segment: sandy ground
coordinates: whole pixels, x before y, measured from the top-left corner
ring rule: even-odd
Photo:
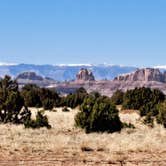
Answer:
[[[46,111],[49,121],[52,126],[50,130],[44,128],[35,130],[31,129],[25,129],[22,125],[0,124],[0,166],[13,166],[18,165],[33,166],[31,165],[40,166],[72,166],[79,165],[77,166],[95,165],[99,166],[116,165],[123,165],[160,166],[166,166],[166,129],[159,125],[157,125],[153,128],[143,125],[137,111],[131,110],[126,110],[121,112],[120,117],[122,121],[134,124],[135,129],[124,129],[119,133],[107,134],[109,133],[99,133],[85,134],[83,130],[78,129],[74,127],[74,117],[78,110],[76,109],[69,112],[62,112],[62,108],[56,108],[56,112],[52,112]],[[35,108],[31,108],[34,115],[36,111]]]

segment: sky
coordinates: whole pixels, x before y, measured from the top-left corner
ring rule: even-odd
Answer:
[[[103,64],[103,63],[119,65],[146,66],[166,65],[166,0],[0,0],[0,62],[13,63],[46,64],[83,64],[87,63],[94,64]]]

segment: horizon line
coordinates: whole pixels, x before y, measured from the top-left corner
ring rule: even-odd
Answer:
[[[26,63],[22,63],[8,62],[0,62],[0,66],[10,66],[25,65],[36,65],[41,66],[45,65],[56,66],[62,67],[65,66],[63,67],[67,66],[72,67],[81,66],[85,66],[89,67],[94,66],[113,66],[128,67],[142,68],[146,68],[150,67],[151,68],[166,69],[166,65],[162,65],[146,66],[130,65],[118,64],[104,63],[106,62],[100,63],[65,63],[49,64],[46,63],[44,64]]]

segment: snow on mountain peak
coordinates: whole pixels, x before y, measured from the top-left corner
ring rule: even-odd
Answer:
[[[14,66],[18,64],[15,63],[10,63],[4,62],[0,62],[0,66]]]
[[[166,65],[157,65],[159,66],[154,66],[154,68],[162,69],[166,69]]]

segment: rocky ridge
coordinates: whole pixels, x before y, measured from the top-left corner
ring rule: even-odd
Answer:
[[[75,81],[71,81],[57,82],[49,78],[42,77],[33,72],[24,72],[17,76],[17,80],[20,86],[22,86],[28,83],[36,84],[39,86],[50,88],[55,88],[60,94],[65,95],[73,92],[80,87],[84,87],[89,93],[95,91],[97,91],[103,95],[110,96],[118,89],[119,89],[125,92],[129,89],[133,89],[136,87],[144,87],[155,88],[159,89],[165,93],[166,95],[166,82],[165,84],[166,76],[166,72],[160,72],[160,70],[150,68],[140,69],[135,72],[133,72],[129,74],[125,74],[117,76],[115,79],[111,80],[95,80],[95,79],[92,72],[84,68],[85,69],[82,69],[77,73]]]
[[[29,72],[31,71],[27,72],[24,72],[19,74],[16,79],[23,79],[36,80],[41,81],[45,79],[43,77],[38,75],[34,72]]]
[[[47,78],[41,77],[43,76],[38,75],[34,72],[30,71],[26,72],[24,72],[19,74],[16,78],[17,81],[20,86],[22,86],[26,84],[37,84],[38,86],[42,86],[42,87],[50,85],[51,84],[56,82],[52,79],[45,77]]]
[[[120,75],[114,78],[114,80],[121,81],[143,81],[148,82],[146,81],[151,81],[166,82],[166,72],[162,73],[159,69],[149,68],[145,68],[143,69],[139,69],[134,72],[127,74]]]
[[[165,72],[163,73],[158,69],[148,68],[144,68],[146,69],[140,69],[134,72],[127,74],[120,75],[116,77],[112,80],[107,80],[87,81],[78,81],[78,80],[82,75],[82,70],[77,74],[77,78],[75,81],[71,81],[58,84],[57,84],[56,88],[58,91],[64,93],[62,94],[70,93],[74,92],[77,88],[82,87],[84,87],[89,93],[95,91],[97,91],[103,95],[109,96],[111,97],[115,91],[119,89],[120,90],[124,91],[124,92],[130,89],[134,89],[136,87],[148,87],[154,89],[159,89],[166,94],[166,86],[165,82],[166,78],[166,74]]]

